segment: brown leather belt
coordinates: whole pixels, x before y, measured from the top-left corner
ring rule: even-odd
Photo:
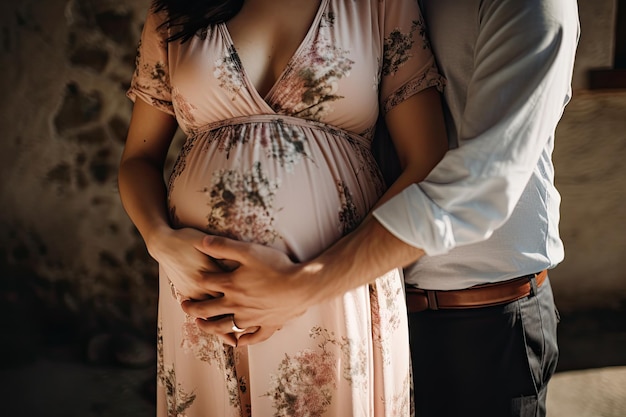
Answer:
[[[408,286],[406,290],[407,308],[410,313],[418,312],[426,310],[478,308],[508,303],[528,296],[535,293],[545,280],[547,276],[547,269],[539,273],[502,282],[485,284],[459,290],[425,290]]]

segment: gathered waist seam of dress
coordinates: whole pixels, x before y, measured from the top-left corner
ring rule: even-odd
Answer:
[[[194,130],[190,137],[195,137],[223,127],[235,125],[273,122],[278,123],[286,122],[290,125],[296,125],[332,133],[338,136],[346,136],[366,146],[371,145],[367,139],[360,135],[332,125],[317,121],[293,116],[278,114],[259,114],[248,116],[239,116],[210,123]]]

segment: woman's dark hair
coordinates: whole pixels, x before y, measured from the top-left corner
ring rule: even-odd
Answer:
[[[235,16],[241,9],[244,0],[153,0],[152,7],[155,12],[165,11],[168,16],[163,25],[175,30],[167,40],[169,42],[179,40],[183,43],[195,35],[198,31],[213,25],[224,22]]]

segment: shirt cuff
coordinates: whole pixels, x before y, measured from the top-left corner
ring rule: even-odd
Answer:
[[[422,190],[417,184],[412,184],[378,208],[371,214],[391,233],[406,244],[422,249],[429,256],[444,254],[450,251],[456,244],[452,230],[452,224],[450,215],[437,206]]]

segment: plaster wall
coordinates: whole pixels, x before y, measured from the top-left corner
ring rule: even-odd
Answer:
[[[135,49],[149,0],[23,0],[19,2],[0,2],[0,88],[4,93],[0,114],[3,149],[0,153],[0,297],[34,297],[42,311],[63,310],[80,316],[94,325],[106,321],[142,326],[153,320],[156,309],[156,268],[120,204],[116,186],[116,170],[130,116],[131,103],[123,96],[133,70]],[[626,270],[621,263],[626,253],[626,234],[624,229],[626,194],[626,91],[587,92],[586,76],[588,69],[611,67],[613,44],[612,31],[616,0],[580,0],[582,34],[574,79],[575,94],[558,129],[555,156],[557,182],[563,196],[561,229],[567,252],[565,261],[551,273],[555,293],[562,310],[614,306],[626,300]]]
[[[611,68],[613,64],[615,20],[617,0],[579,0],[581,32],[573,80],[574,97],[567,107],[557,130],[556,145],[553,157],[556,171],[556,184],[562,196],[560,229],[566,252],[565,260],[550,274],[557,302],[561,310],[569,311],[579,309],[620,307],[626,300],[626,267],[622,264],[626,253],[626,163],[626,90],[609,90],[599,91],[587,90],[589,70]]]

